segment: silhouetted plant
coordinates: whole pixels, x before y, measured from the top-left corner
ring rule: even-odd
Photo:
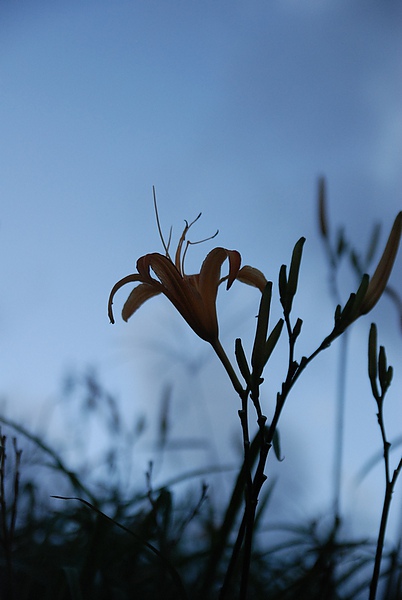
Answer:
[[[208,254],[198,274],[186,275],[183,262],[190,244],[186,236],[195,222],[186,223],[173,258],[170,254],[171,232],[167,243],[163,237],[154,196],[157,222],[165,254],[150,253],[137,260],[137,272],[120,280],[111,290],[108,313],[113,323],[112,301],[117,291],[127,283],[136,283],[123,308],[123,319],[128,320],[146,299],[164,293],[199,338],[208,342],[224,368],[239,399],[238,411],[244,455],[229,498],[220,497],[218,505],[210,500],[204,479],[213,469],[188,471],[155,487],[151,463],[138,490],[124,488],[124,468],[118,466],[126,447],[128,453],[144,430],[144,422],[125,424],[116,398],[103,387],[95,371],[89,370],[68,380],[64,393],[80,395],[81,415],[103,415],[107,444],[103,454],[104,470],[95,478],[83,455],[82,466],[73,470],[59,450],[23,425],[1,416],[3,426],[19,436],[8,473],[3,435],[0,466],[0,507],[2,518],[2,543],[0,561],[0,578],[6,600],[45,599],[82,600],[146,598],[212,600],[230,598],[265,600],[353,600],[370,588],[370,567],[375,563],[369,600],[374,600],[383,557],[383,579],[388,600],[400,599],[401,567],[399,549],[384,550],[385,528],[392,494],[402,461],[390,475],[389,448],[383,417],[383,401],[392,376],[382,346],[377,354],[376,329],[372,324],[369,346],[369,376],[377,406],[384,449],[386,488],[378,545],[369,540],[353,540],[343,533],[338,494],[334,514],[329,525],[318,519],[311,522],[265,528],[263,518],[275,489],[275,478],[266,484],[267,462],[271,448],[281,458],[278,424],[290,392],[309,364],[360,317],[370,311],[385,291],[401,238],[402,212],[397,216],[382,256],[372,278],[361,271],[362,263],[341,234],[335,248],[330,242],[323,187],[320,192],[320,224],[334,277],[339,257],[348,251],[360,283],[343,307],[338,303],[328,334],[317,342],[308,356],[298,356],[297,345],[302,332],[303,320],[293,315],[305,239],[300,237],[293,250],[289,267],[282,265],[279,271],[278,297],[283,315],[274,324],[270,322],[276,287],[256,268],[241,265],[240,252],[217,247]],[[218,288],[224,281],[229,289],[236,280],[258,288],[260,296],[254,339],[248,352],[239,338],[235,340],[232,359],[221,344],[216,303]],[[287,340],[288,355],[282,382],[276,396],[272,417],[267,419],[261,392],[266,367],[281,337]],[[58,475],[60,482],[50,498],[43,501],[36,465]],[[169,430],[165,414],[171,388],[166,388],[160,414],[158,453],[166,451]],[[197,478],[196,487],[188,485],[186,495],[176,493],[177,485]],[[220,274],[226,260],[230,268],[227,275]],[[253,413],[256,426],[250,427]],[[255,537],[268,531],[268,536]]]
[[[306,239],[302,238],[295,244],[288,274],[286,265],[282,265],[279,274],[279,296],[283,311],[283,316],[268,334],[273,285],[259,270],[248,266],[241,268],[241,258],[239,252],[217,247],[209,253],[203,263],[199,274],[186,275],[184,269],[184,258],[190,242],[183,248],[189,230],[200,216],[184,228],[173,261],[169,252],[171,232],[167,244],[163,237],[159,221],[154,190],[154,202],[157,222],[165,255],[154,253],[143,256],[137,262],[137,272],[123,278],[113,287],[109,299],[109,318],[114,323],[112,304],[116,292],[128,283],[139,283],[130,294],[123,307],[122,314],[124,320],[128,320],[147,299],[162,293],[167,297],[198,336],[210,344],[221,362],[240,400],[241,407],[238,411],[242,430],[244,454],[241,485],[244,489],[244,512],[219,596],[220,600],[227,598],[240,554],[242,558],[239,598],[243,600],[247,594],[256,511],[260,492],[266,478],[265,467],[269,451],[277,437],[277,426],[287,398],[294,384],[310,362],[322,351],[329,347],[334,340],[343,334],[356,319],[372,310],[384,291],[398,250],[402,226],[402,211],[396,218],[385,249],[372,278],[364,274],[357,292],[351,294],[344,308],[338,305],[335,312],[335,322],[332,330],[309,356],[296,360],[295,355],[296,342],[301,332],[302,320],[298,317],[294,323],[291,317],[293,301],[297,291],[303,246]],[[235,355],[238,368],[244,381],[240,381],[234,367],[220,341],[216,304],[216,299],[219,285],[226,280],[228,290],[236,279],[257,287],[262,293],[250,364],[247,358],[240,339],[236,340]],[[271,423],[267,426],[267,419],[260,405],[260,386],[263,381],[264,369],[279,339],[284,325],[287,333],[289,348],[287,374],[277,395],[275,411]],[[249,412],[249,400],[255,408],[258,427],[258,457],[254,470],[250,455]],[[323,200],[321,206],[321,225],[323,236],[328,235]],[[221,278],[221,267],[227,258],[229,265],[229,274]]]

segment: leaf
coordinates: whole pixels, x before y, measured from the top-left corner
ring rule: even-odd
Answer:
[[[249,368],[242,344],[241,338],[237,338],[235,342],[235,357],[241,373],[247,385],[250,385],[251,379],[250,369]]]
[[[272,282],[268,282],[266,285],[261,298],[258,316],[256,332],[251,359],[251,363],[253,370],[253,375],[259,379],[265,364],[264,361],[264,351],[267,335],[272,294]]]
[[[377,385],[377,376],[378,372],[377,367],[377,328],[375,323],[372,323],[370,329],[369,335],[368,352],[368,372],[372,390],[373,395],[377,402],[379,400],[380,396]]]
[[[301,329],[303,323],[302,319],[298,318],[292,332],[293,339],[296,340],[299,335],[300,335]]]
[[[271,332],[265,344],[264,351],[264,366],[266,365],[278,341],[281,334],[284,322],[284,319],[279,319],[278,323],[276,324],[274,328]]]
[[[326,197],[326,183],[324,177],[320,177],[318,181],[318,196],[319,220],[320,232],[324,239],[328,239],[329,235],[329,230],[327,214]]]
[[[343,228],[340,228],[337,233],[337,237],[336,254],[339,259],[343,254],[347,248],[347,242],[346,242]]]
[[[302,257],[303,247],[306,240],[303,236],[296,243],[293,251],[292,256],[289,272],[287,291],[287,302],[288,312],[290,313],[292,306],[293,300],[297,290],[298,281],[301,261]]]
[[[278,282],[279,286],[280,300],[283,307],[285,309],[286,304],[287,290],[288,283],[287,278],[287,272],[286,274],[287,269],[286,265],[282,264],[279,273],[279,280]]]
[[[81,502],[106,520],[143,543],[143,545],[158,557],[169,573],[172,579],[176,584],[179,593],[179,597],[183,600],[188,600],[187,594],[180,576],[178,572],[168,558],[154,546],[148,542],[139,535],[133,531],[107,515],[98,508],[89,502],[79,497],[70,497],[54,495],[53,498],[64,500],[75,500]]]
[[[272,440],[274,452],[276,457],[278,461],[282,462],[284,459],[284,457],[281,457],[280,438],[279,430],[276,428],[273,435],[273,440]]]
[[[379,356],[378,363],[378,375],[383,398],[391,383],[393,374],[393,368],[387,366],[387,361],[386,354],[384,346],[380,346]]]

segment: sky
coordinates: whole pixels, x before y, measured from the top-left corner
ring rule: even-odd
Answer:
[[[160,218],[165,236],[173,226],[173,245],[185,224],[203,212],[189,239],[202,240],[220,229],[217,239],[190,248],[186,258],[187,272],[195,271],[214,244],[241,251],[243,262],[259,268],[276,284],[280,265],[289,261],[294,244],[301,235],[307,237],[296,309],[304,322],[299,355],[313,351],[332,326],[334,304],[328,289],[328,271],[317,229],[316,192],[318,176],[325,175],[328,186],[329,217],[332,231],[341,226],[363,253],[375,222],[382,223],[382,247],[401,204],[402,174],[402,9],[399,1],[235,1],[90,0],[65,2],[3,0],[0,9],[0,268],[3,293],[0,302],[1,404],[3,413],[45,434],[67,449],[75,417],[66,418],[59,400],[63,377],[92,367],[117,398],[128,421],[144,413],[149,424],[145,447],[152,446],[162,390],[172,385],[172,437],[201,440],[202,449],[173,453],[169,469],[184,470],[200,464],[230,464],[239,457],[240,435],[236,401],[211,350],[188,329],[164,298],[153,299],[127,325],[119,319],[113,327],[107,319],[107,298],[113,283],[134,270],[138,256],[161,250],[152,201],[152,185],[156,188]],[[330,503],[336,372],[339,346],[334,345],[305,376],[285,409],[281,433],[285,461],[269,465],[280,477],[278,496],[285,516],[311,516],[316,510],[325,513]],[[380,341],[386,345],[389,361],[399,371],[402,339],[393,305],[385,297],[371,315],[355,324],[350,335],[345,442],[344,509],[355,517],[356,531],[371,533],[380,514],[383,479],[380,466],[357,487],[354,478],[368,457],[381,448],[374,403],[366,376],[366,347],[370,321],[378,321]],[[259,294],[238,284],[228,294],[222,291],[219,301],[221,337],[229,353],[237,336],[251,345]],[[401,367],[390,392],[388,420],[390,439],[401,433]],[[267,381],[267,403],[275,397],[283,367],[285,343]],[[347,267],[342,270],[341,287],[345,300],[356,284]],[[391,282],[401,295],[402,258],[398,256]],[[97,432],[88,433],[76,423],[77,434],[96,446]],[[394,495],[394,526],[401,516],[401,493]],[[145,470],[150,453],[137,451],[139,471]],[[123,290],[115,300],[117,314],[125,298]]]

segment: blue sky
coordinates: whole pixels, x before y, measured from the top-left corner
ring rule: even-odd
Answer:
[[[14,2],[7,0],[0,7],[0,234],[2,295],[0,303],[1,391],[7,414],[22,417],[36,429],[57,395],[64,372],[94,364],[128,410],[151,411],[165,380],[179,375],[180,367],[152,354],[152,348],[168,348],[168,357],[174,364],[174,348],[191,363],[204,358],[209,350],[182,325],[162,298],[155,300],[128,324],[109,325],[105,308],[109,291],[116,280],[134,270],[138,256],[161,249],[152,208],[152,185],[156,186],[162,224],[179,236],[184,221],[204,213],[191,239],[203,239],[219,228],[218,245],[240,250],[244,261],[262,269],[275,283],[280,265],[289,259],[294,242],[303,234],[307,239],[298,307],[306,329],[303,353],[313,348],[332,323],[333,308],[328,294],[325,263],[317,233],[315,197],[317,176],[325,174],[329,184],[330,217],[335,226],[343,224],[362,250],[374,222],[383,222],[382,242],[401,206],[402,172],[402,10],[399,2],[349,1],[154,1]],[[333,405],[327,382],[334,382],[333,361],[337,358],[336,348],[311,373],[282,426],[294,436],[294,466],[303,450],[311,461],[318,454],[308,432],[314,431],[318,446],[330,436]],[[355,388],[364,375],[369,318],[355,326],[351,344],[359,357],[354,363],[350,384],[359,396],[348,410],[350,446],[349,480],[379,441],[374,408],[367,382]],[[256,296],[237,287],[221,304],[223,338],[229,349],[239,334],[246,338],[254,327]],[[391,304],[385,300],[375,312],[393,364],[397,366],[402,344]],[[314,469],[311,482],[323,492],[316,504],[322,508],[328,499],[329,455]],[[177,385],[177,403],[188,427],[196,427],[201,415],[182,398],[195,382]],[[219,432],[231,405],[215,403],[208,421],[215,427],[214,446],[227,459]],[[394,404],[390,406],[391,433],[397,434],[402,409],[396,405],[401,377],[394,384]],[[196,270],[212,244],[190,248],[187,270]],[[287,448],[287,469],[300,497],[308,494],[299,481]],[[230,394],[223,381],[203,391],[209,397]],[[66,437],[61,416],[50,426],[60,440]],[[393,273],[393,284],[400,291],[401,256]],[[234,408],[229,440],[240,433]],[[217,367],[209,382],[222,377]],[[308,421],[304,434],[298,424]],[[354,285],[346,270],[347,285]]]

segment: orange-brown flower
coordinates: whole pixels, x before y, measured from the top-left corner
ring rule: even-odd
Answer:
[[[230,250],[220,247],[215,248],[206,256],[199,273],[190,275],[184,273],[184,258],[186,251],[182,254],[183,245],[185,241],[187,232],[191,225],[187,224],[179,241],[174,262],[171,258],[165,243],[166,256],[158,253],[149,253],[137,260],[137,273],[126,276],[115,284],[110,294],[108,310],[110,321],[114,323],[112,307],[113,298],[118,290],[127,283],[139,283],[129,295],[123,307],[122,314],[123,319],[127,321],[140,306],[148,299],[162,293],[167,297],[198,336],[213,345],[217,342],[219,333],[217,316],[216,303],[218,288],[223,281],[227,281],[228,290],[236,279],[244,283],[257,287],[262,293],[267,283],[265,277],[259,270],[249,266],[240,267],[241,263],[240,253],[235,250]],[[229,274],[221,278],[221,268],[227,258],[229,262]]]

